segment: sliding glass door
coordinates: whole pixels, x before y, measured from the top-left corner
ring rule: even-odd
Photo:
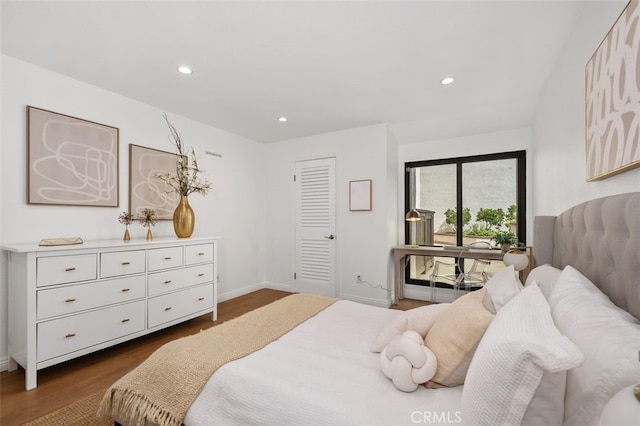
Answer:
[[[498,233],[513,233],[515,241],[526,242],[526,226],[518,226],[525,223],[526,200],[525,187],[525,151],[512,152],[488,155],[405,163],[405,212],[416,208],[423,220],[416,222],[406,222],[405,241],[409,244],[455,246],[465,247],[474,246],[485,248],[496,246],[495,238]],[[428,284],[433,260],[412,256],[407,271],[407,282],[417,284]],[[494,266],[489,267],[488,273],[492,274],[501,262],[495,262]],[[455,265],[468,269],[471,265]]]

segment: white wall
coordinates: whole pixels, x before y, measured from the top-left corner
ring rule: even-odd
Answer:
[[[387,159],[393,148],[388,145],[387,125],[370,126],[297,139],[266,145],[266,161],[268,168],[266,179],[270,191],[267,204],[264,209],[268,225],[267,236],[268,251],[266,265],[266,276],[271,285],[293,290],[294,256],[294,212],[293,181],[294,165],[296,161],[327,157],[336,157],[337,215],[336,242],[337,246],[338,297],[384,306],[388,306],[390,298],[388,291],[356,283],[355,277],[359,272],[367,282],[387,288],[392,288],[389,278],[388,265],[391,244],[388,231],[389,219],[389,180]],[[349,180],[372,179],[373,201],[373,211],[350,212],[348,202]],[[393,185],[395,194],[395,175]]]
[[[128,209],[128,147],[130,143],[171,151],[175,148],[167,140],[168,131],[162,115],[162,110],[6,56],[2,56],[2,95],[1,220],[0,243],[36,242],[45,237],[80,236],[86,240],[121,238],[125,229],[118,221],[118,214]],[[265,217],[258,214],[266,199],[264,178],[264,145],[167,112],[172,123],[180,132],[185,143],[196,148],[199,164],[213,184],[210,194],[204,198],[197,194],[190,195],[190,201],[196,213],[195,236],[221,236],[219,298],[223,300],[259,287],[264,280],[265,242]],[[26,205],[26,105],[34,106],[114,126],[120,128],[119,163],[119,190],[120,206],[112,208]],[[6,253],[3,252],[0,265],[0,293],[3,297],[0,306],[0,361],[6,358],[7,300]],[[154,236],[173,236],[172,221],[162,221],[153,228]],[[132,238],[144,238],[144,228],[136,223],[130,227]],[[222,158],[203,154],[204,149],[222,154]]]
[[[585,168],[584,67],[623,9],[628,0],[603,2],[587,2],[570,38],[560,55],[556,64],[540,96],[533,128],[534,152],[533,170],[534,180],[534,215],[555,215],[576,204],[599,197],[627,192],[640,191],[640,167],[600,181],[587,182]]]

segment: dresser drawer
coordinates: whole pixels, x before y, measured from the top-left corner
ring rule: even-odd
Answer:
[[[213,283],[187,289],[177,292],[148,299],[148,327],[151,328],[170,321],[198,312],[213,308]]]
[[[153,271],[175,267],[183,266],[183,246],[178,247],[173,247],[149,250],[148,255],[149,271]]]
[[[106,253],[101,253],[100,260],[100,274],[101,278],[113,277],[118,276],[141,273],[145,272],[145,250],[137,250],[135,251],[112,252]]]
[[[37,259],[37,287],[89,280],[93,280],[97,278],[97,254],[83,254],[81,255],[55,256],[49,257],[42,257]]]
[[[37,327],[37,360],[40,362],[82,349],[137,332],[144,330],[145,326],[145,300],[119,305],[55,320],[39,323]]]
[[[133,277],[129,277],[99,282],[80,284],[37,291],[37,318],[42,319],[60,315],[70,314],[81,311],[108,305],[137,299],[145,297],[145,275],[141,275]]]
[[[213,244],[203,244],[199,245],[193,245],[185,247],[185,261],[186,265],[199,264],[197,263],[213,262],[214,250]]]
[[[168,292],[177,290],[198,284],[205,283],[213,281],[213,266],[210,264],[198,265],[200,266],[187,267],[183,269],[173,270],[149,274],[148,279],[148,286],[149,296],[157,295]]]

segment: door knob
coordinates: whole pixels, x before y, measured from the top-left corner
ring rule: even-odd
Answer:
[[[324,238],[332,240],[335,239],[335,236],[332,234],[328,236],[325,236]]]

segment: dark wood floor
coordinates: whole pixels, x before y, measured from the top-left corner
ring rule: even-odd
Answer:
[[[24,391],[24,370],[0,373],[0,425],[6,426],[23,424],[98,391],[105,389],[122,376],[137,366],[155,350],[164,344],[179,337],[193,334],[231,319],[290,294],[282,291],[264,289],[218,304],[218,321],[212,322],[209,314],[132,341],[54,366],[38,371],[38,387],[30,391]],[[409,309],[428,303],[405,299],[393,309]]]

